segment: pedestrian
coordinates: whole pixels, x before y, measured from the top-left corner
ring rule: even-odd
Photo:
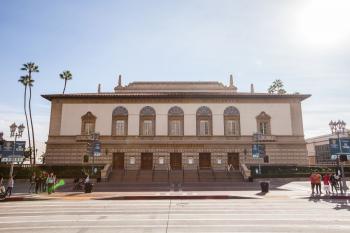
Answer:
[[[56,187],[57,182],[57,178],[55,174],[53,174],[53,186],[52,192],[54,193],[55,192],[55,188],[54,187]]]
[[[322,194],[321,189],[321,184],[322,178],[321,174],[317,172],[315,176],[316,190],[316,194]]]
[[[35,182],[35,193],[38,194],[41,184],[41,178],[39,174],[37,177],[36,175]]]
[[[313,196],[315,192],[314,192],[316,184],[316,176],[315,172],[312,172],[310,176],[310,180],[311,186],[312,194]]]
[[[330,195],[330,186],[329,188],[330,181],[330,177],[328,173],[326,173],[323,178],[324,189],[326,194],[326,195]]]
[[[47,188],[47,182],[46,182],[48,177],[48,173],[44,172],[43,171],[41,179],[42,185],[42,192],[46,192]]]
[[[12,194],[12,192],[14,185],[14,181],[13,176],[10,176],[8,180],[8,185],[7,187],[5,196],[7,196],[8,194],[9,198]]]
[[[334,193],[334,189],[336,192],[337,195],[338,193],[338,184],[336,176],[337,176],[336,174],[332,174],[330,177],[331,188],[333,195]]]
[[[47,184],[47,188],[48,194],[51,194],[53,190],[54,183],[53,172],[52,174],[51,172],[47,178],[46,182]]]
[[[3,178],[4,177],[0,176],[0,194],[2,194],[6,192],[6,190],[3,184]]]
[[[36,189],[35,188],[35,182],[36,176],[34,172],[30,178],[30,186],[28,192],[28,193],[32,193],[32,190]]]

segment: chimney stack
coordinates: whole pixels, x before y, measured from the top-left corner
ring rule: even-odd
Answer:
[[[254,89],[254,84],[251,84],[250,89],[251,94],[253,94],[255,92]]]
[[[98,88],[97,92],[100,93],[101,93],[101,84],[98,84]]]
[[[233,87],[233,76],[234,75],[230,74],[230,87]]]

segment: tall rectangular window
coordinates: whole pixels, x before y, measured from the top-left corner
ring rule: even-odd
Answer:
[[[266,135],[264,134],[268,134],[268,123],[266,122],[261,122],[260,121],[259,126],[260,133]]]
[[[181,121],[179,120],[171,120],[170,123],[170,135],[173,136],[180,136],[181,134]]]
[[[152,136],[153,134],[153,126],[152,122],[153,124],[152,120],[144,120],[143,123],[143,136]]]
[[[207,120],[200,120],[199,124],[200,128],[199,131],[200,136],[209,136],[210,134],[209,121]]]
[[[124,136],[125,134],[125,121],[123,120],[117,120],[115,126],[116,124],[116,135],[119,136]]]
[[[239,124],[237,120],[226,120],[226,135],[231,136],[239,135]]]
[[[84,124],[84,130],[85,134],[89,134],[87,135],[94,133],[94,123],[90,123],[88,122]]]

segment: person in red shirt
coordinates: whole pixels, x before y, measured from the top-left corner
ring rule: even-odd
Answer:
[[[316,176],[315,172],[312,172],[310,176],[310,181],[311,185],[312,195],[314,195],[314,191],[316,184]]]
[[[329,187],[330,183],[330,177],[328,173],[326,173],[323,177],[324,189],[326,193],[326,195],[330,195],[330,185]]]

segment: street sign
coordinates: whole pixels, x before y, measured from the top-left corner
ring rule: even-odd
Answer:
[[[22,161],[24,157],[25,145],[25,141],[16,141],[15,148],[14,145],[14,141],[4,141],[2,146],[0,146],[0,157],[2,162],[12,162],[12,161],[16,162],[20,162]]]
[[[329,146],[331,158],[333,160],[337,159],[338,155],[347,155],[349,161],[350,155],[350,138],[340,138],[340,142],[339,144],[339,139],[329,139]]]
[[[252,152],[253,158],[263,158],[266,154],[265,149],[265,145],[261,144],[253,144],[252,147]]]

